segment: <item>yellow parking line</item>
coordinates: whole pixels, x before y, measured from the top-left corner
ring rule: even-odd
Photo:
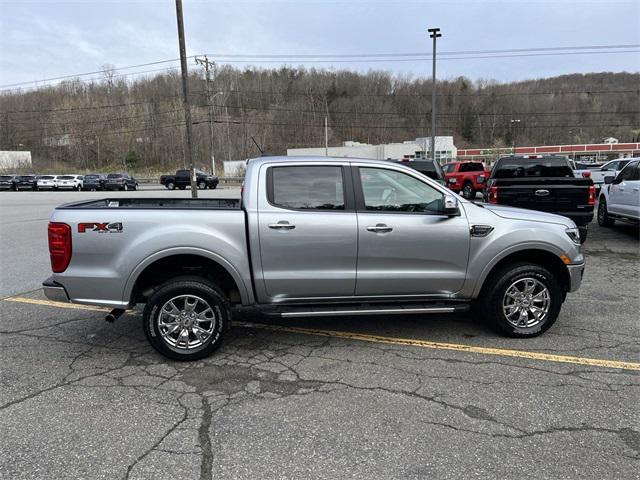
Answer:
[[[440,350],[449,350],[489,355],[513,357],[542,361],[556,362],[608,368],[640,371],[640,363],[570,356],[550,354],[528,351],[484,347],[461,344],[437,342],[422,340],[380,336],[338,331],[313,329],[249,323],[239,325],[252,328],[327,337],[342,338],[353,340],[388,344],[401,345]]]
[[[456,351],[488,355],[522,358],[532,360],[581,365],[615,369],[640,371],[640,363],[582,357],[559,355],[528,351],[496,348],[422,340],[380,336],[341,331],[301,328],[243,322],[239,322],[235,324],[241,327],[309,335],[378,343],[409,346],[431,349]],[[106,308],[22,297],[10,297],[3,300],[8,301],[70,309],[105,312],[110,310]]]
[[[110,309],[100,307],[85,305],[67,303],[63,302],[59,302],[47,300],[24,297],[8,297],[3,300],[7,301],[48,306],[56,307],[61,308],[103,312],[106,311],[110,311]]]

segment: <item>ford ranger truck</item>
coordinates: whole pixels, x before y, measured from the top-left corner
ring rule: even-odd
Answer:
[[[233,306],[252,306],[281,317],[330,317],[350,315],[439,314],[469,310],[472,303],[498,332],[511,337],[533,337],[547,330],[556,321],[567,293],[579,288],[585,266],[576,225],[571,219],[552,214],[497,205],[474,205],[426,176],[402,164],[362,159],[314,157],[264,157],[249,161],[241,199],[110,198],[65,204],[53,210],[48,228],[52,275],[42,286],[49,299],[111,308],[110,322],[138,304],[144,304],[142,328],[156,351],[175,360],[193,360],[205,357],[221,344],[230,326]]]

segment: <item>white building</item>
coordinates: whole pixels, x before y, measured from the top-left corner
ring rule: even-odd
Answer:
[[[19,168],[24,167],[32,167],[31,151],[0,151],[0,170],[7,170]]]
[[[347,157],[385,160],[386,159],[397,160],[405,158],[423,158],[429,156],[431,137],[421,137],[413,141],[376,145],[351,141],[343,142],[343,146],[335,147],[328,147],[326,154],[333,157]],[[436,159],[443,163],[457,157],[457,149],[453,143],[453,136],[437,136],[435,140],[436,152]],[[299,148],[287,149],[287,156],[325,156],[325,147],[312,147],[310,148]]]

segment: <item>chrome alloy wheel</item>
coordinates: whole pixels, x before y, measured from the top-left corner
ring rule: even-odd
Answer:
[[[539,324],[545,320],[549,312],[551,301],[551,297],[548,289],[543,283],[536,279],[528,277],[516,281],[508,287],[503,298],[503,312],[508,322],[514,326],[520,328],[530,328]]]
[[[158,319],[158,328],[162,338],[169,346],[175,349],[186,350],[197,348],[205,344],[214,332],[217,320],[215,312],[207,302],[201,298],[193,295],[180,295],[169,300],[161,308]]]

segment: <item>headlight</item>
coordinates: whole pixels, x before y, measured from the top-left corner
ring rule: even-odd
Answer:
[[[578,228],[566,228],[565,232],[571,239],[574,243],[580,245],[580,234]]]

